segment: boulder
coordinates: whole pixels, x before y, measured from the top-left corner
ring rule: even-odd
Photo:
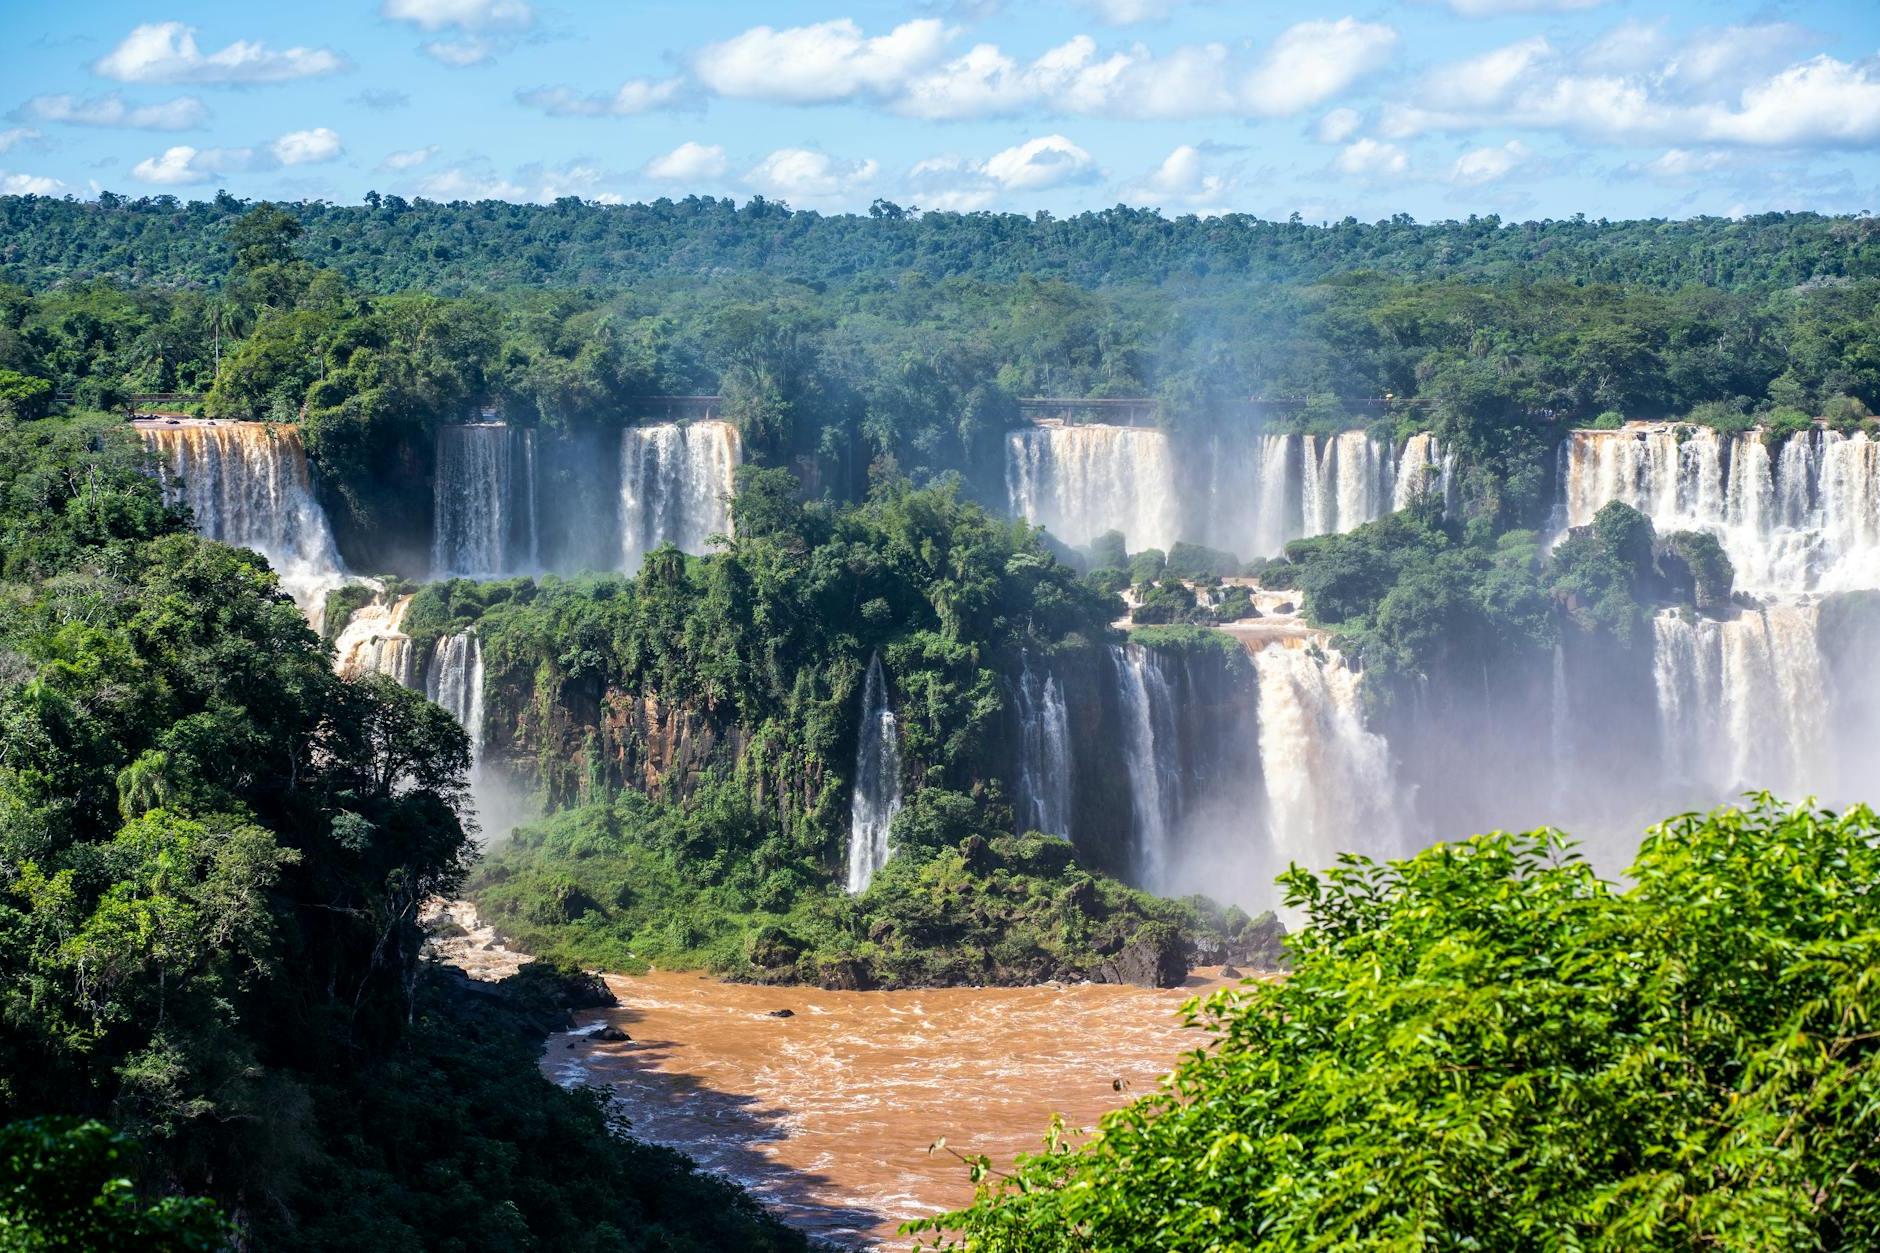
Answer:
[[[630,1042],[631,1038],[629,1034],[616,1026],[608,1025],[593,1033],[593,1038],[599,1041],[608,1042]]]
[[[793,1010],[786,1008],[769,1011],[767,1016],[780,1019],[791,1018],[795,1016]]]
[[[1175,929],[1160,925],[1151,925],[1143,928],[1112,956],[1106,958],[1091,971],[1092,981],[1160,988],[1178,987],[1185,982],[1189,970],[1186,943]]]

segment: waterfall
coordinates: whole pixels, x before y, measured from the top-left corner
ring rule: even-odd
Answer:
[[[413,598],[403,594],[388,604],[381,598],[356,610],[336,638],[336,672],[347,677],[373,673],[386,675],[403,686],[414,689],[418,686],[415,651],[410,636],[404,632],[403,623]]]
[[[1848,436],[1819,428],[1789,436],[1773,458],[1760,430],[1725,436],[1707,428],[1636,424],[1619,430],[1572,432],[1563,449],[1560,476],[1563,526],[1586,526],[1604,504],[1617,499],[1649,515],[1658,531],[1705,530],[1717,535],[1737,570],[1737,586],[1761,595],[1880,587],[1880,446],[1863,433]]]
[[[437,642],[425,678],[425,690],[427,697],[450,713],[470,736],[473,767],[480,758],[484,741],[484,669],[479,637],[472,631],[466,631],[440,638]]]
[[[736,430],[729,422],[703,419],[685,424],[665,423],[625,428],[622,434],[620,523],[622,568],[629,573],[637,572],[646,553],[668,541],[690,554],[704,552],[711,534],[730,534],[732,524],[725,499],[733,492],[741,452]]]
[[[533,431],[497,422],[439,426],[436,438],[432,564],[433,577],[500,577],[535,568],[539,558]]]
[[[1021,672],[1016,683],[1009,686],[1019,720],[1020,744],[1016,814],[1020,831],[1035,830],[1068,839],[1071,835],[1073,761],[1067,710],[1061,685],[1047,667],[1041,674],[1033,667],[1028,653],[1021,653]]]
[[[1750,786],[1794,794],[1821,790],[1828,693],[1818,639],[1819,607],[1806,605],[1775,605],[1728,620],[1692,620],[1673,610],[1654,618],[1654,678],[1666,766],[1675,782],[1698,789],[1705,801],[1719,801]]]
[[[319,630],[327,594],[347,582],[328,521],[312,490],[307,460],[297,427],[254,422],[186,422],[136,425],[145,444],[165,462],[165,498],[189,507],[198,531],[209,539],[255,550],[267,558],[285,590]]]
[[[1154,651],[1132,643],[1110,647],[1123,725],[1123,759],[1130,787],[1138,883],[1154,891],[1163,882],[1172,863],[1174,830],[1184,807],[1183,753],[1169,681],[1159,657]]]
[[[1131,551],[1169,547],[1179,538],[1176,479],[1167,436],[1158,430],[1095,424],[1034,426],[1007,434],[1006,482],[1011,513],[1048,529],[1059,541],[1079,546],[1112,529],[1122,532]]]
[[[1293,862],[1315,870],[1330,866],[1341,852],[1358,852],[1376,856],[1398,856],[1404,851],[1399,813],[1408,800],[1394,780],[1387,742],[1364,725],[1360,675],[1344,666],[1336,654],[1271,643],[1252,655],[1259,680],[1259,744],[1268,797],[1268,832],[1277,866]]]
[[[889,704],[886,681],[878,654],[871,656],[865,680],[855,775],[852,792],[847,886],[850,893],[862,893],[892,853],[888,843],[891,824],[901,804],[900,761],[896,718]]]
[[[1425,432],[1410,436],[1398,454],[1392,477],[1392,511],[1399,511],[1408,507],[1417,496],[1425,492],[1433,492],[1442,500],[1445,514],[1453,514],[1456,510],[1453,502],[1455,461],[1453,450],[1443,448],[1433,434]]]

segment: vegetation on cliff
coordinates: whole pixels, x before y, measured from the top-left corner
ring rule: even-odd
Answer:
[[[1214,1041],[1181,1061],[1159,1092],[1107,1116],[1087,1143],[1053,1129],[1044,1153],[1023,1160],[1009,1178],[976,1163],[981,1189],[974,1207],[921,1226],[957,1229],[970,1250],[1297,1249],[1335,1247],[1867,1249],[1880,1242],[1880,1045],[1871,1029],[1880,932],[1880,819],[1863,807],[1839,814],[1782,806],[1763,796],[1749,807],[1673,819],[1649,833],[1624,890],[1601,882],[1554,831],[1484,836],[1384,866],[1355,860],[1323,875],[1292,874],[1289,895],[1312,924],[1293,939],[1290,977],[1210,995],[1191,1011]]]

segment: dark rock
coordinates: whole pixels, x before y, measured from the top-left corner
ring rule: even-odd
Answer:
[[[594,1039],[605,1042],[630,1042],[631,1038],[629,1034],[617,1027],[608,1024],[592,1034]]]
[[[769,1011],[767,1016],[774,1018],[791,1018],[795,1016],[793,1010],[787,1008],[777,1009],[778,1010]]]
[[[577,1047],[577,1041],[570,1040],[565,1044],[565,1048],[571,1050]]]
[[[844,959],[829,959],[819,963],[817,974],[818,986],[830,990],[868,990],[874,985],[867,966],[859,961]]]
[[[1221,978],[1226,979],[1238,979],[1243,977],[1241,971],[1230,963],[1222,966],[1219,973]]]
[[[1179,987],[1186,980],[1188,972],[1187,944],[1177,930],[1161,925],[1146,926],[1113,956],[1098,964],[1090,973],[1093,981],[1161,988]]]
[[[1297,608],[1294,602],[1288,601],[1283,601],[1275,606],[1273,612],[1280,615],[1289,615],[1297,612]]]

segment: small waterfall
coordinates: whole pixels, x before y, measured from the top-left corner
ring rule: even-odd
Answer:
[[[878,654],[871,656],[865,680],[855,775],[852,792],[847,886],[850,893],[862,893],[892,853],[888,841],[892,822],[901,805],[900,761],[896,718],[889,704],[886,681]]]
[[[1021,676],[1009,686],[1019,720],[1020,744],[1016,814],[1020,831],[1034,830],[1070,839],[1074,769],[1068,715],[1061,685],[1047,667],[1042,673],[1033,667],[1028,653],[1021,653]]]
[[[535,568],[539,560],[533,431],[500,423],[472,423],[438,427],[436,442],[432,563],[433,577],[501,577]]]
[[[1586,526],[1603,505],[1617,499],[1649,515],[1659,532],[1684,529],[1708,531],[1718,536],[1737,571],[1737,586],[1760,595],[1880,587],[1880,446],[1863,433],[1848,436],[1817,428],[1788,437],[1773,459],[1760,431],[1725,436],[1707,428],[1639,424],[1613,431],[1574,431],[1563,448],[1560,476],[1563,526]]]
[[[1750,786],[1794,794],[1822,790],[1827,691],[1817,635],[1819,608],[1805,605],[1776,605],[1726,621],[1692,620],[1673,610],[1654,618],[1654,677],[1666,767],[1676,781],[1700,789],[1704,801],[1719,801]]]
[[[1168,677],[1158,656],[1152,651],[1132,643],[1110,647],[1122,717],[1124,766],[1129,780],[1134,829],[1138,882],[1151,890],[1158,890],[1173,860],[1173,837],[1184,806],[1183,754]]]
[[[285,590],[319,630],[327,594],[348,582],[327,519],[312,490],[306,455],[297,427],[254,422],[190,422],[136,425],[143,442],[166,464],[165,497],[190,508],[197,530],[208,539],[255,550],[267,558]]]
[[[1062,542],[1079,546],[1112,529],[1123,532],[1130,551],[1169,547],[1180,538],[1175,472],[1166,435],[1158,430],[1097,424],[1037,426],[1009,432],[1006,442],[1006,481],[1009,506],[1014,515],[1046,528]]]
[[[1455,484],[1455,459],[1453,450],[1443,448],[1432,433],[1424,432],[1410,436],[1399,453],[1392,475],[1392,511],[1400,511],[1408,507],[1417,496],[1425,492],[1434,492],[1443,502],[1445,514],[1452,515],[1456,512],[1454,500]]]
[[[450,713],[464,728],[470,738],[473,768],[480,759],[485,738],[485,717],[484,668],[479,638],[472,630],[441,637],[436,643],[425,678],[425,692],[427,697]]]
[[[403,594],[388,604],[379,599],[356,610],[336,639],[336,671],[345,678],[374,673],[386,675],[407,688],[418,688],[415,650],[410,636],[404,632],[403,623],[413,598]]]
[[[1407,799],[1393,777],[1388,746],[1383,737],[1365,728],[1359,674],[1345,667],[1334,653],[1321,658],[1308,650],[1275,643],[1261,648],[1253,657],[1259,681],[1259,741],[1269,803],[1269,834],[1277,866],[1292,862],[1319,870],[1332,864],[1340,853],[1357,852],[1375,856],[1398,856],[1404,851],[1399,812],[1407,808]]]
[[[627,573],[637,572],[646,553],[668,541],[689,553],[703,553],[712,534],[729,534],[732,526],[726,500],[734,491],[736,470],[741,458],[737,431],[728,421],[704,420],[683,424],[665,423],[625,428],[622,434],[620,523],[622,564]]]

